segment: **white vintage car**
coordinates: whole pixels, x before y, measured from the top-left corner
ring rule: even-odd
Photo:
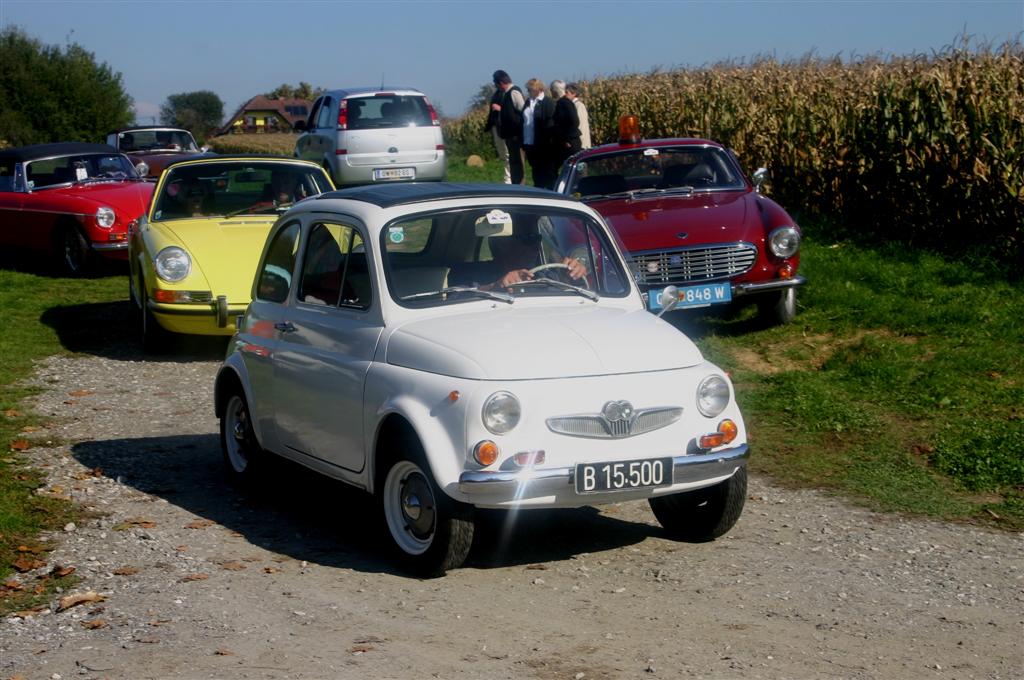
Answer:
[[[472,542],[475,508],[554,508],[646,499],[669,534],[684,540],[707,541],[726,533],[739,518],[745,498],[748,449],[744,424],[727,374],[706,360],[684,333],[647,312],[613,235],[597,213],[582,203],[541,190],[505,185],[408,184],[348,189],[304,200],[281,217],[271,231],[258,268],[250,304],[216,380],[215,399],[227,468],[239,480],[253,476],[271,452],[375,494],[400,557],[416,573],[434,576],[463,563]]]

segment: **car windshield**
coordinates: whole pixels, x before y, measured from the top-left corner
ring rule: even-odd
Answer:
[[[482,299],[510,302],[526,297],[549,296],[577,296],[596,301],[600,296],[623,297],[629,293],[628,279],[620,264],[615,247],[598,224],[582,212],[538,207],[492,205],[419,214],[393,221],[382,231],[381,246],[387,281],[392,297],[402,305],[415,307],[443,305]]]
[[[164,150],[170,151],[197,152],[198,148],[191,134],[183,130],[135,130],[118,133],[118,146],[121,151],[130,152]]]
[[[227,162],[201,163],[170,168],[159,193],[154,195],[153,220],[186,219],[200,217],[230,217],[242,215],[271,214],[281,212],[298,200],[321,193],[330,188],[326,177],[320,168],[284,162]]]
[[[346,108],[347,118],[347,129],[352,130],[429,126],[433,124],[427,104],[423,96],[406,96],[385,93],[368,96],[347,98],[342,102]]]
[[[37,160],[26,163],[26,182],[29,190],[34,190],[77,183],[108,180],[137,179],[138,175],[128,158],[120,154],[78,154]]]
[[[722,148],[692,145],[675,147],[644,147],[589,157],[576,164],[571,185],[568,192],[584,199],[618,195],[632,192],[636,195],[745,188],[745,183],[739,170]]]

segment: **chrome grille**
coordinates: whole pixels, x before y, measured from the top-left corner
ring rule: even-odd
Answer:
[[[609,420],[602,414],[584,414],[553,417],[546,420],[548,428],[555,433],[584,438],[620,439],[643,434],[668,426],[681,418],[684,410],[680,407],[661,407],[636,411],[630,419]]]
[[[641,252],[632,254],[632,264],[638,285],[667,285],[729,277],[746,272],[754,265],[757,257],[757,247],[747,243],[736,243],[694,247],[663,251]]]

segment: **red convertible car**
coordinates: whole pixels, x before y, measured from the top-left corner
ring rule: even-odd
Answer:
[[[621,142],[584,150],[566,161],[557,185],[560,192],[578,197],[599,212],[614,228],[632,259],[633,272],[652,312],[661,309],[661,292],[669,286],[677,288],[678,309],[757,302],[760,316],[768,322],[782,324],[792,321],[796,311],[796,289],[806,282],[798,273],[801,231],[784,209],[759,192],[767,171],[759,169],[752,181],[746,177],[732,153],[717,142],[701,139],[641,140],[634,122],[620,125]]]
[[[85,271],[96,256],[127,260],[128,231],[146,211],[154,186],[141,179],[128,158],[107,145],[76,143],[38,145],[0,150],[0,247],[20,247],[50,255],[64,274],[77,275]]]

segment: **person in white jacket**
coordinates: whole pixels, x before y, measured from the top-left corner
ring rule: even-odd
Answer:
[[[580,140],[582,149],[588,149],[592,146],[589,122],[589,118],[586,106],[578,96],[579,87],[577,83],[568,83],[565,88],[565,96],[573,102],[576,108],[579,119]]]

